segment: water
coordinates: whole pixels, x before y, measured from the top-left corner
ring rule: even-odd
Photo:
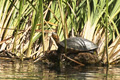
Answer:
[[[0,80],[120,80],[120,65],[110,66],[108,70],[106,67],[95,67],[91,66],[87,67],[70,67],[62,68],[59,70],[49,69],[45,64],[39,63],[34,63],[31,61],[27,61],[23,62],[23,63],[18,61],[16,62],[10,61],[0,60]]]

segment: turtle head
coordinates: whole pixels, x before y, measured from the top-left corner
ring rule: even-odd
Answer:
[[[53,32],[52,35],[52,37],[55,41],[58,46],[59,43],[59,36],[57,35],[58,34]]]

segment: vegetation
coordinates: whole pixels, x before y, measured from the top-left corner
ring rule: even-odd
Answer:
[[[120,38],[119,34],[120,26],[120,0],[43,0],[0,0],[0,47],[0,51],[4,50],[7,51],[14,53],[22,60],[27,57],[34,57],[42,54],[47,49],[48,45],[47,40],[52,32],[56,32],[60,36],[60,40],[62,40],[68,38],[70,33],[74,31],[74,35],[83,37],[92,41],[98,45],[98,50],[97,48],[98,55],[100,60],[103,60],[104,63],[110,63],[110,64],[114,63],[118,63],[120,58],[120,44],[119,46]],[[43,43],[42,47],[41,43]]]

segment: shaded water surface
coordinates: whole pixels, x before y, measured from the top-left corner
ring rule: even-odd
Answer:
[[[58,69],[54,70],[55,69],[49,69],[45,64],[39,63],[34,63],[31,61],[21,62],[17,61],[19,62],[8,61],[0,60],[0,80],[120,80],[120,65],[112,66],[109,67],[109,69],[106,69],[106,67],[95,67],[91,66],[87,67],[74,67],[74,68],[69,66],[65,68],[66,67]]]

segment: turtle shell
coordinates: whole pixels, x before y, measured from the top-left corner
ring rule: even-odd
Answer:
[[[71,49],[75,51],[78,51],[81,52],[79,51],[83,52],[92,51],[97,49],[97,45],[90,41],[81,37],[74,37],[66,39],[67,41],[67,49],[71,50]],[[64,42],[65,40],[62,41],[58,44],[64,48],[65,46]]]

